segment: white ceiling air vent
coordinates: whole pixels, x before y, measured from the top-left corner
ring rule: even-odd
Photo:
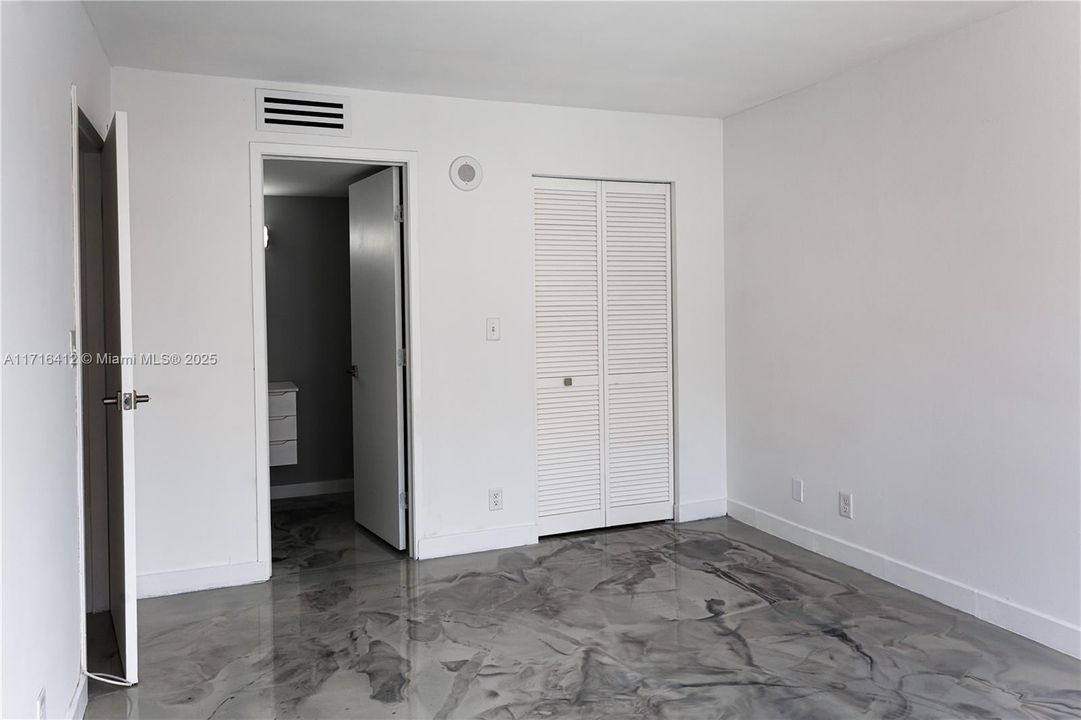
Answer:
[[[261,131],[285,132],[341,136],[346,137],[351,136],[349,97],[263,89],[256,89],[257,111],[257,129]]]

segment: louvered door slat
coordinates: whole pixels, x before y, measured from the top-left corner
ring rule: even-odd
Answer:
[[[673,473],[671,383],[670,227],[669,188],[666,184],[602,183],[602,286],[604,317],[604,336],[602,341],[605,399],[606,521],[608,525],[666,519],[673,517]]]
[[[543,535],[596,527],[604,525],[602,387],[600,383],[601,355],[600,192],[596,182],[536,178],[534,182],[534,267],[536,346],[537,477],[538,531]],[[564,378],[571,378],[571,385],[564,385]]]

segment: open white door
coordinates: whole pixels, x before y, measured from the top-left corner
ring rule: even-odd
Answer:
[[[110,607],[125,679],[137,683],[136,532],[135,523],[134,416],[137,405],[150,399],[135,393],[133,362],[107,362],[104,404],[111,406],[107,415],[107,433]],[[105,337],[105,351],[110,357],[133,358],[127,115],[118,111],[110,124],[102,154],[103,247]]]
[[[354,520],[399,550],[406,548],[404,393],[404,362],[402,288],[402,239],[400,218],[400,170],[396,167],[386,169],[349,186],[351,309],[353,380]]]

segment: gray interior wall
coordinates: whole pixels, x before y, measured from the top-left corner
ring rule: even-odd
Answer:
[[[0,3],[2,64],[2,191],[0,229],[3,239],[0,267],[0,346],[3,354],[68,352],[68,332],[77,325],[72,293],[77,264],[73,246],[73,228],[80,217],[72,193],[72,149],[71,92],[74,83],[79,105],[100,133],[110,117],[111,76],[109,63],[82,3],[4,3]],[[80,672],[82,591],[79,550],[82,531],[75,479],[78,473],[77,367],[69,363],[48,365],[24,363],[0,366],[3,401],[0,405],[0,538],[2,577],[0,584],[0,718],[35,718],[39,693],[45,694],[48,717],[76,717],[85,701],[87,684]]]
[[[811,541],[878,575],[1076,655],[1081,621],[1081,443],[1079,236],[1081,232],[1081,101],[1081,11],[1076,3],[1025,3],[1016,9],[881,59],[724,120],[724,167],[729,511],[738,518],[769,518],[771,530],[803,544]],[[839,517],[837,492],[854,492],[855,519]],[[806,502],[791,501],[790,476],[805,480]]]
[[[265,257],[269,381],[293,381],[298,387],[298,465],[271,467],[271,485],[352,478],[351,379],[347,373],[350,363],[350,317],[348,200],[344,198],[321,198],[269,196],[264,198],[265,218],[271,236]]]

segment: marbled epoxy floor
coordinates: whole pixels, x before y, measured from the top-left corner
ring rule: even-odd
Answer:
[[[328,505],[302,500],[275,509],[275,577],[266,584],[147,600],[140,603],[141,684],[133,690],[93,689],[88,718],[486,718],[744,718],[1081,718],[1081,665],[1074,659],[728,519],[643,526],[547,539],[536,546],[419,562],[402,558],[352,525],[350,506],[340,499]]]

